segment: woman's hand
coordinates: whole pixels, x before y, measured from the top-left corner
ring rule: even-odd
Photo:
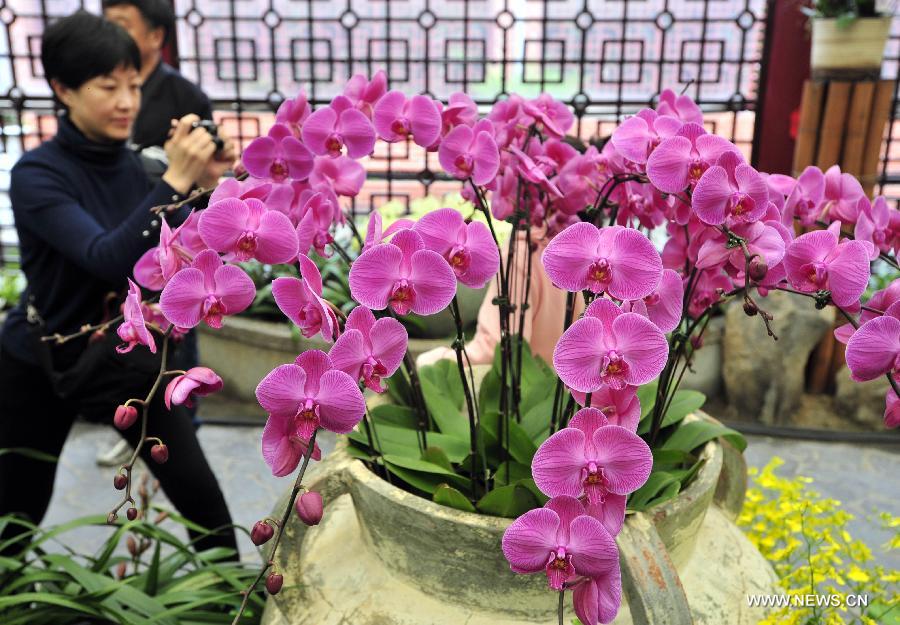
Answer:
[[[168,168],[161,178],[180,194],[187,194],[195,183],[199,181],[204,175],[208,165],[216,151],[216,146],[209,132],[204,128],[200,127],[192,129],[191,124],[200,120],[197,115],[191,114],[180,119],[175,126],[171,136],[164,146],[169,162]]]
[[[215,187],[224,173],[230,169],[236,158],[236,144],[224,132],[220,126],[218,132],[218,137],[223,140],[224,144],[222,148],[214,153],[213,157],[209,159],[201,177],[197,181],[198,187],[207,188]]]

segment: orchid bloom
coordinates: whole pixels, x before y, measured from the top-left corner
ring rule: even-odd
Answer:
[[[301,137],[300,132],[304,121],[311,113],[311,109],[305,93],[302,88],[296,98],[287,98],[280,104],[277,110],[275,119],[276,123],[282,124],[291,129],[295,137]]]
[[[552,240],[543,253],[542,261],[547,274],[555,286],[568,291],[579,291],[588,289],[595,293],[607,293],[618,299],[637,299],[650,295],[659,283],[662,273],[662,262],[659,254],[646,236],[636,230],[619,226],[613,226],[599,229],[589,222],[580,222],[568,227]]]
[[[237,261],[245,261],[253,258],[263,263],[272,264],[291,262],[297,254],[297,238],[289,218],[281,212],[268,210],[263,202],[254,198],[244,200],[228,198],[211,205],[201,213],[198,226],[201,237],[210,248],[223,253],[232,254]]]
[[[184,374],[173,377],[165,388],[164,401],[167,408],[171,409],[172,405],[184,405],[192,408],[194,397],[210,395],[222,389],[223,381],[211,368],[199,366],[187,370]]]
[[[492,181],[496,176],[500,163],[498,147],[491,133],[485,129],[480,129],[479,123],[473,128],[463,125],[457,126],[447,134],[441,142],[438,152],[439,162],[446,172],[458,179],[463,180],[470,178],[477,185],[484,185]]]
[[[524,178],[530,182],[544,189],[557,198],[563,197],[562,193],[553,182],[548,179],[546,174],[535,162],[530,156],[515,146],[510,146],[509,151],[518,161],[517,172]]]
[[[757,221],[766,213],[768,202],[768,188],[765,181],[757,171],[743,161],[740,155],[733,151],[726,151],[720,155],[715,164],[704,172],[697,183],[692,198],[692,203],[695,214],[706,224],[715,225]]]
[[[892,388],[888,388],[886,395],[886,406],[884,418],[885,427],[890,429],[900,427],[900,398]]]
[[[570,393],[580,406],[588,408],[594,408],[601,411],[610,425],[618,425],[632,432],[637,431],[641,415],[641,409],[640,402],[637,396],[637,387],[627,385],[619,389],[604,385],[600,389],[591,393],[590,405],[586,407],[587,394],[570,388]]]
[[[442,124],[441,115],[434,101],[424,95],[416,95],[409,99],[400,91],[389,91],[375,104],[373,116],[374,126],[379,136],[387,142],[397,142],[410,137],[417,145],[427,148],[436,142],[440,136]]]
[[[733,287],[733,281],[726,275],[712,271],[700,271],[695,281],[688,307],[689,315],[696,320],[709,308],[722,300],[722,295]]]
[[[129,291],[123,306],[123,322],[117,327],[117,334],[124,344],[116,347],[116,351],[121,354],[128,353],[137,345],[147,345],[151,353],[156,353],[156,347],[154,339],[145,321],[141,304],[142,299],[140,289],[132,280],[128,279]]]
[[[731,231],[743,239],[750,254],[760,256],[769,267],[774,267],[782,261],[786,251],[785,236],[790,237],[790,233],[785,233],[785,228],[780,222],[770,221],[764,223],[760,222],[742,223],[735,226]],[[742,247],[728,247],[728,237],[717,230],[707,229],[702,237],[695,237],[695,242],[702,241],[697,252],[696,268],[706,269],[730,263],[733,268],[742,272],[746,267],[746,260]]]
[[[363,306],[358,306],[351,311],[347,318],[343,333],[337,340],[329,353],[335,368],[347,373],[356,379],[363,381],[366,387],[380,394],[386,390],[380,381],[393,375],[399,367],[407,350],[408,336],[405,327],[396,319],[385,317],[376,320],[371,310]]]
[[[679,326],[682,314],[684,291],[682,278],[673,269],[664,269],[658,287],[644,298],[623,302],[623,310],[627,312],[635,312],[650,319],[664,333],[669,333]]]
[[[309,149],[316,155],[327,155],[333,158],[341,156],[344,151],[351,158],[356,159],[369,155],[373,150],[376,138],[374,129],[368,117],[359,110],[353,107],[353,103],[345,96],[337,96],[330,105],[316,110],[306,119],[302,129],[303,140]]]
[[[652,380],[659,375],[665,366],[668,355],[668,344],[661,330],[650,320],[636,313],[625,313],[609,299],[598,299],[591,303],[582,317],[565,331],[556,346],[553,357],[554,367],[563,383],[580,392],[593,392],[605,384],[619,390],[626,385],[638,386]]]
[[[859,325],[863,325],[868,321],[875,318],[882,313],[872,312],[872,309],[883,312],[888,310],[893,304],[900,300],[900,279],[895,279],[884,289],[875,292],[867,303],[867,309],[862,309],[858,321]],[[846,344],[855,330],[852,324],[848,323],[834,329],[834,337],[841,343]]]
[[[537,122],[541,124],[548,134],[561,139],[574,123],[574,115],[568,106],[546,93],[541,93],[538,97],[532,100],[526,100],[523,104],[523,111]]]
[[[794,288],[804,292],[829,291],[833,302],[838,306],[845,307],[855,304],[864,292],[868,284],[870,270],[868,249],[864,243],[851,240],[839,242],[840,222],[834,222],[828,229],[809,232],[798,237],[788,246],[784,259],[787,276]]]
[[[846,360],[852,379],[859,382],[872,380],[886,374],[893,376],[895,379],[900,378],[900,303],[895,303],[881,316],[876,317],[865,322],[854,332],[847,343]]]
[[[442,135],[446,135],[450,130],[459,125],[465,125],[470,126],[474,125],[478,117],[478,111],[475,103],[470,96],[461,92],[457,92],[450,95],[448,105],[442,109],[441,113],[442,123]]]
[[[498,249],[487,226],[483,223],[474,221],[466,224],[461,213],[451,208],[443,208],[426,214],[416,222],[412,229],[421,236],[426,249],[433,250],[446,259],[459,281],[469,287],[475,289],[482,288],[498,271],[500,259]]]
[[[617,565],[602,576],[590,578],[574,587],[573,594],[573,604],[578,619],[585,625],[608,624],[614,620],[618,612],[621,601],[621,571]]]
[[[257,178],[267,179],[282,182],[288,179],[303,180],[309,176],[313,166],[313,156],[304,144],[293,135],[290,128],[282,124],[276,124],[269,130],[268,135],[254,139],[244,150],[241,156],[242,163],[249,174]]]
[[[191,263],[192,256],[179,242],[179,232],[181,227],[172,230],[164,218],[161,218],[159,245],[147,250],[136,263],[133,270],[135,279],[142,287],[155,291],[160,291],[174,274]]]
[[[598,576],[607,574],[612,568],[618,568],[618,550],[612,537],[598,520],[587,515],[583,505],[574,497],[554,497],[541,508],[531,510],[516,519],[505,531],[502,541],[502,548],[513,572],[530,574],[544,571],[547,575],[549,587],[554,590],[563,590],[565,582],[580,576]]]
[[[854,231],[855,240],[871,243],[870,260],[874,260],[878,258],[881,252],[887,253],[891,251],[890,229],[891,211],[884,196],[879,196],[871,203],[864,195],[859,201],[859,212]]]
[[[820,218],[828,222],[839,221],[855,225],[859,215],[859,200],[865,196],[865,192],[857,178],[847,173],[842,173],[838,165],[834,165],[824,173],[825,183],[824,196],[820,211]]]
[[[362,251],[365,251],[373,246],[381,243],[399,230],[412,228],[415,222],[409,219],[399,219],[395,221],[385,230],[382,229],[382,218],[380,214],[377,210],[372,210],[370,214],[364,245]]]
[[[298,242],[298,247],[300,254],[308,254],[311,248],[315,249],[316,253],[323,258],[331,257],[331,252],[326,251],[326,246],[334,242],[330,232],[331,227],[334,223],[335,207],[324,193],[317,192],[310,195],[305,202],[301,211],[303,215],[297,227],[295,238]]]
[[[807,166],[796,180],[787,176],[776,174],[770,175],[767,180],[768,186],[786,197],[785,203],[782,212],[782,224],[789,228],[793,228],[795,217],[804,228],[810,226],[819,218],[818,209],[824,196],[825,188],[825,176],[819,167]]]
[[[702,126],[695,123],[687,123],[679,129],[676,135],[662,141],[650,156],[647,162],[647,175],[653,185],[661,191],[672,194],[679,193],[697,184],[704,173],[724,152],[737,150],[729,141],[716,135],[708,134]]]
[[[387,77],[384,70],[378,70],[370,81],[363,75],[359,74],[353,76],[347,81],[343,93],[352,103],[354,107],[361,111],[367,118],[372,119],[374,106],[385,93],[387,89]]]
[[[300,279],[289,277],[276,278],[272,283],[272,294],[278,307],[300,330],[304,337],[310,338],[320,333],[323,339],[330,342],[334,339],[339,330],[338,320],[336,314],[322,297],[323,286],[320,272],[314,263],[304,254],[298,256]]]
[[[674,91],[670,89],[666,89],[660,93],[659,100],[656,110],[660,116],[669,116],[677,118],[687,123],[703,124],[703,115],[699,106],[695,103],[693,99],[686,95],[676,95]]]
[[[421,315],[432,315],[446,308],[456,293],[456,276],[445,259],[439,254],[426,248],[421,236],[413,230],[402,230],[393,236],[389,243],[372,247],[361,254],[352,264],[349,274],[349,282],[353,299],[372,310],[380,310],[389,306],[401,316],[411,312]]]
[[[620,154],[630,161],[640,166],[646,165],[650,156],[662,140],[674,136],[682,126],[682,122],[675,117],[659,115],[651,109],[643,109],[633,116],[623,121],[614,131],[611,137],[611,143]]]
[[[341,156],[337,158],[321,157],[316,157],[309,181],[313,186],[326,185],[331,188],[338,195],[349,197],[354,197],[359,193],[366,178],[365,168],[358,162],[349,157]]]
[[[221,328],[225,315],[233,315],[243,311],[251,304],[256,294],[255,287],[249,276],[240,267],[225,264],[214,250],[205,250],[196,256],[191,266],[181,270],[173,276],[164,289],[160,297],[160,306],[167,319],[176,326],[184,328],[193,328],[203,321],[212,328]]]
[[[365,401],[355,380],[345,372],[335,369],[328,355],[318,350],[309,350],[298,356],[294,363],[277,366],[257,385],[256,396],[261,406],[270,414],[263,435],[263,449],[266,460],[275,475],[286,475],[295,469],[312,435],[320,427],[339,434],[349,433],[365,414]]]

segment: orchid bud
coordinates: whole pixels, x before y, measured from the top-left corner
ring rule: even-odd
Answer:
[[[691,336],[690,341],[692,346],[694,350],[698,350],[702,347],[704,343],[703,336],[698,334]]]
[[[124,579],[126,575],[127,569],[127,562],[123,561],[118,564],[116,574],[119,579]]]
[[[119,473],[114,477],[114,486],[116,490],[124,490],[127,485],[127,477],[125,474]]]
[[[90,344],[94,344],[104,340],[106,334],[104,330],[97,329],[90,335],[89,342]]]
[[[749,276],[755,281],[762,281],[766,276],[768,269],[767,263],[761,257],[757,256],[750,261],[749,268]]]
[[[126,515],[129,521],[134,521],[138,516],[138,511],[135,507],[130,507],[127,511]]]
[[[272,595],[277,594],[281,590],[283,583],[283,577],[281,574],[271,573],[267,578],[265,583],[267,591]]]
[[[753,302],[749,301],[745,301],[743,305],[744,312],[748,316],[755,316],[758,312],[758,308]]]
[[[126,546],[129,553],[134,557],[139,556],[139,548],[137,542],[133,536],[129,535],[126,540]]]
[[[309,526],[317,525],[321,521],[323,514],[323,503],[321,495],[317,492],[311,491],[307,491],[297,498],[295,506],[297,514],[304,523]]]
[[[251,540],[255,545],[259,546],[265,543],[272,538],[274,531],[270,525],[264,521],[257,521],[252,528],[250,536]]]
[[[155,444],[151,449],[151,456],[154,461],[159,464],[163,464],[168,461],[169,456],[168,449],[166,445],[162,444]]]
[[[132,426],[137,419],[138,413],[136,408],[132,406],[119,405],[116,409],[114,417],[114,425],[121,430],[125,430]]]

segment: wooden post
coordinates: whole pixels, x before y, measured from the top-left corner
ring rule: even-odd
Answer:
[[[893,81],[855,81],[834,80],[830,81],[808,81],[804,86],[800,122],[793,163],[794,175],[799,175],[805,167],[814,164],[824,170],[838,164],[842,171],[858,177],[866,193],[870,194],[875,185],[885,124],[888,120],[894,89]],[[844,365],[844,346],[838,343],[830,331],[815,350],[808,367],[807,390],[813,393],[823,393],[833,389],[835,374]],[[835,320],[835,327],[844,323],[844,318]]]

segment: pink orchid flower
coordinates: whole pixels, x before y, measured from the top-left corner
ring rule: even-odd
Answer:
[[[623,311],[628,312],[635,312],[650,319],[664,333],[668,333],[674,330],[680,323],[682,312],[684,293],[683,281],[680,275],[671,269],[664,269],[659,285],[653,292],[641,299],[632,300],[623,302]]]
[[[568,227],[551,241],[543,253],[542,260],[547,275],[556,287],[569,291],[579,291],[588,289],[595,293],[608,293],[619,300],[638,299],[650,295],[659,283],[662,273],[662,262],[659,254],[646,236],[636,230],[619,226],[599,228],[588,222],[580,222]]]
[[[398,315],[405,315],[411,311],[420,315],[432,315],[446,308],[456,293],[456,276],[445,259],[439,254],[426,248],[419,234],[411,230],[403,230],[394,235],[389,243],[372,247],[361,254],[352,264],[349,274],[349,282],[353,299],[372,310],[380,310],[390,306]]]
[[[658,104],[656,108],[657,113],[662,116],[669,116],[677,118],[687,123],[703,124],[703,115],[699,106],[695,103],[693,99],[686,95],[677,95],[670,89],[666,89],[660,94]]]
[[[784,227],[780,222],[770,221],[765,223],[757,222],[737,224],[732,230],[736,235],[744,239],[751,255],[759,255],[769,267],[774,267],[783,260],[786,248],[783,233]],[[691,244],[698,245],[696,266],[700,269],[707,269],[724,265],[727,261],[735,269],[742,272],[746,269],[746,261],[742,247],[728,248],[728,236],[717,230],[707,228],[702,237],[696,237]]]
[[[837,220],[854,225],[858,218],[858,202],[866,194],[857,178],[847,173],[842,173],[838,165],[834,165],[825,172],[825,186],[823,202],[820,209],[820,218],[829,223]]]
[[[670,194],[679,193],[697,184],[704,173],[724,152],[737,149],[729,141],[716,135],[708,134],[703,127],[695,123],[688,123],[681,127],[676,135],[662,141],[650,156],[647,162],[647,174],[651,182],[657,189]]]
[[[371,310],[363,306],[357,306],[348,315],[343,334],[337,340],[329,353],[335,368],[345,372],[355,379],[363,381],[366,387],[378,393],[383,393],[386,389],[380,381],[394,374],[401,364],[407,348],[408,338],[407,332],[403,325],[395,319],[386,317],[376,320]]]
[[[689,314],[692,318],[697,319],[709,308],[722,300],[722,295],[733,288],[733,281],[719,271],[707,270],[698,272],[688,308]]]
[[[457,126],[462,125],[472,126],[476,123],[478,116],[477,106],[470,96],[461,92],[457,92],[450,95],[448,105],[442,109],[441,113],[442,123],[442,130],[441,135],[444,136],[451,130]]]
[[[319,157],[315,159],[313,170],[309,178],[310,184],[314,186],[324,185],[333,189],[334,193],[348,197],[354,197],[359,193],[366,178],[365,168],[358,162],[348,157],[341,156],[337,158]]]
[[[200,366],[189,369],[183,374],[172,378],[165,389],[164,400],[166,407],[170,410],[172,405],[184,405],[188,407],[193,407],[193,398],[201,396],[206,396],[219,391],[223,386],[223,381],[212,369]]]
[[[887,253],[891,251],[890,229],[890,210],[885,197],[879,196],[871,203],[864,195],[859,201],[859,212],[854,231],[854,239],[871,243],[870,260],[876,260],[881,252]]]
[[[497,273],[500,261],[497,247],[488,228],[484,223],[473,221],[467,224],[459,212],[451,208],[443,208],[426,214],[415,223],[413,230],[421,236],[426,249],[436,252],[446,259],[459,281],[468,287],[477,289],[481,288]]]
[[[900,279],[896,279],[884,289],[875,292],[867,303],[867,307],[882,312],[887,311],[892,305],[900,300]],[[834,329],[834,337],[841,343],[846,344],[855,330],[852,324],[848,323]],[[858,322],[860,326],[882,314],[870,310],[864,309],[861,310]]]
[[[295,137],[300,138],[302,125],[305,120],[311,113],[311,108],[307,99],[305,92],[301,89],[298,95],[294,98],[287,98],[280,104],[276,112],[276,123],[282,124],[290,128]]]
[[[319,427],[333,432],[343,434],[350,432],[361,419],[365,412],[365,401],[355,380],[345,372],[335,369],[331,360],[327,354],[318,350],[308,350],[297,357],[294,364],[279,365],[257,385],[256,394],[259,403],[270,415],[270,419],[283,419],[291,422],[290,435],[306,442]],[[277,464],[290,464],[295,460],[292,456],[289,462],[280,462]],[[272,428],[281,431],[285,428]]]
[[[632,432],[636,432],[639,424],[641,413],[640,401],[637,396],[637,387],[627,385],[620,389],[616,389],[603,384],[600,389],[591,393],[590,405],[586,406],[586,393],[570,389],[572,396],[581,407],[594,408],[601,411],[610,425],[618,425]]]
[[[619,390],[626,385],[638,386],[652,380],[662,372],[668,356],[668,344],[662,332],[652,321],[636,313],[625,313],[609,300],[601,299],[593,301],[582,317],[564,332],[555,348],[553,358],[554,366],[561,380],[568,386],[580,392],[594,392],[605,384]]]
[[[308,440],[301,440],[297,434],[294,420],[270,415],[267,420],[262,436],[262,454],[274,477],[283,477],[293,472],[297,467],[308,450]],[[311,459],[317,461],[321,460],[322,454],[317,442],[311,454]]]
[[[369,155],[373,150],[376,138],[374,129],[368,117],[358,109],[354,108],[352,102],[344,96],[337,96],[330,105],[316,110],[305,121],[302,131],[303,140],[309,149],[316,155],[327,155],[333,158],[341,156],[344,151],[351,158],[356,159]]]
[[[145,322],[141,303],[142,299],[140,289],[132,280],[128,279],[129,291],[123,306],[123,313],[124,321],[117,327],[117,334],[124,344],[116,347],[116,351],[121,354],[128,353],[137,345],[147,345],[151,353],[156,353],[156,347],[154,339]]]
[[[618,567],[618,550],[612,537],[597,520],[587,515],[581,503],[573,497],[554,497],[542,508],[530,510],[515,520],[505,531],[502,541],[502,548],[513,572],[529,574],[544,571],[547,575],[549,587],[554,590],[562,590],[565,582],[580,575],[589,576],[601,576]]]
[[[825,187],[825,175],[818,167],[808,166],[796,180],[792,178],[778,174],[771,175],[766,179],[769,186],[787,198],[782,211],[782,224],[789,228],[793,228],[795,219],[804,227],[812,226],[819,217],[818,210],[824,197]]]
[[[193,328],[203,321],[212,328],[222,328],[223,317],[240,313],[251,304],[256,294],[255,287],[250,277],[240,267],[225,264],[214,250],[205,250],[196,256],[191,266],[181,270],[173,276],[164,289],[160,297],[160,306],[167,319],[176,326],[183,328]]]
[[[536,99],[523,101],[523,111],[537,122],[541,124],[550,136],[562,138],[574,123],[574,115],[568,106],[546,93],[541,93]]]
[[[669,116],[661,116],[651,109],[643,109],[633,116],[625,120],[614,130],[610,142],[621,155],[633,163],[642,166],[646,164],[651,154],[662,140],[674,136],[683,124],[679,119]]]
[[[323,339],[329,342],[333,341],[339,330],[337,315],[322,297],[323,286],[320,272],[314,263],[304,254],[298,256],[300,279],[289,277],[276,278],[272,283],[272,294],[280,310],[300,329],[303,336],[309,339],[320,332]]]
[[[520,175],[527,180],[547,191],[552,195],[558,198],[564,196],[554,183],[549,180],[546,174],[541,167],[537,165],[533,159],[527,154],[515,146],[510,146],[509,150],[517,160],[517,170]]]
[[[159,245],[147,250],[136,263],[133,270],[135,279],[142,287],[155,291],[161,291],[171,277],[180,270],[190,264],[192,256],[181,244],[179,239],[180,227],[172,231],[165,219],[161,217]]]
[[[224,199],[233,198],[244,200],[254,198],[265,201],[274,186],[272,182],[256,178],[248,178],[240,182],[235,178],[228,178],[221,181],[213,191],[209,198],[208,206]]]
[[[751,222],[759,220],[766,213],[768,202],[768,188],[765,181],[757,171],[745,163],[736,152],[727,151],[720,155],[715,164],[705,171],[696,185],[692,198],[693,209],[700,220],[709,225],[720,225],[727,222],[731,224],[742,222]]]
[[[869,254],[866,245],[859,241],[847,240],[839,243],[840,222],[835,222],[826,230],[820,230],[806,233],[798,237],[788,246],[784,259],[787,276],[794,288],[806,292],[826,290],[831,292],[831,299],[837,306],[846,307],[855,304],[866,289],[869,278]]]
[[[201,213],[198,226],[201,237],[210,248],[222,253],[231,254],[237,261],[245,261],[253,258],[263,263],[274,264],[289,262],[297,255],[297,238],[289,218],[281,212],[268,210],[262,201],[252,198],[245,200],[228,198],[211,205]]]
[[[385,230],[382,229],[382,218],[380,214],[377,210],[372,210],[367,227],[365,242],[362,251],[366,251],[373,246],[380,244],[399,230],[413,228],[415,221],[408,219],[399,219],[395,221]]]
[[[900,303],[894,303],[883,315],[869,320],[862,324],[850,338],[847,344],[846,361],[853,380],[860,382],[872,380],[886,374],[898,379],[900,372]]]
[[[885,427],[889,429],[900,427],[900,398],[892,388],[889,388],[886,394],[886,406],[884,418]]]
[[[462,125],[451,130],[441,142],[438,152],[439,161],[444,170],[455,178],[462,180],[471,178],[476,185],[486,185],[496,177],[500,162],[498,147],[491,133],[487,130],[479,130],[479,124],[474,128]]]
[[[315,249],[316,253],[326,259],[333,254],[325,248],[334,241],[330,231],[334,223],[335,207],[325,193],[316,192],[308,196],[301,211],[303,215],[296,229],[296,237],[300,254],[308,254],[311,248]]]
[[[578,619],[585,625],[608,624],[614,620],[618,612],[621,601],[621,572],[619,567],[614,567],[602,576],[591,578],[575,586],[573,593],[573,604]]]
[[[387,142],[395,142],[403,140],[410,136],[417,145],[427,148],[439,140],[442,124],[441,115],[434,101],[425,96],[417,95],[408,100],[401,91],[389,91],[374,106],[373,121],[378,135]]]
[[[288,179],[303,180],[309,176],[313,166],[313,157],[305,145],[292,134],[291,129],[282,124],[275,124],[269,131],[268,135],[254,139],[244,150],[241,157],[242,162],[247,172],[254,177],[282,182]]]
[[[190,262],[201,252],[208,248],[199,233],[199,212],[194,211],[189,214],[187,219],[178,228],[176,241],[187,254]]]
[[[592,505],[603,504],[610,494],[622,496],[618,503],[624,504],[624,496],[640,488],[649,477],[653,463],[652,454],[646,443],[636,434],[623,427],[609,424],[602,412],[593,408],[584,408],[577,412],[566,427],[551,436],[541,444],[532,461],[532,474],[538,488],[549,496],[567,495],[574,497],[585,495],[588,503]]]
[[[364,75],[358,74],[350,78],[345,86],[343,93],[353,104],[353,106],[365,114],[367,118],[372,119],[374,106],[387,90],[387,76],[383,69],[375,73],[370,82]]]

